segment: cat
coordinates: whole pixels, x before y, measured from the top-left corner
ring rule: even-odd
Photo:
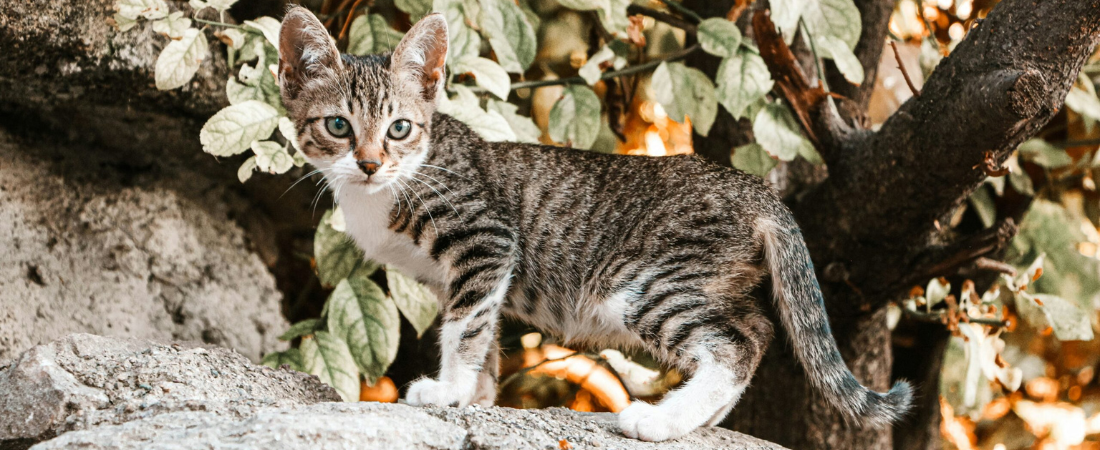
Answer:
[[[841,412],[861,423],[883,427],[906,412],[911,398],[910,385],[900,381],[883,395],[863,387],[845,366],[832,335],[811,261],[796,221],[774,192],[758,178],[690,156],[649,157],[602,154],[549,146],[485,141],[456,119],[436,112],[436,98],[442,94],[448,45],[447,22],[436,13],[417,21],[390,55],[341,56],[323,25],[308,10],[296,6],[288,11],[281,26],[278,78],[284,104],[299,133],[298,140],[307,160],[324,174],[345,215],[347,231],[369,259],[395,266],[430,287],[441,302],[441,367],[437,379],[424,378],[410,385],[405,399],[410,405],[491,405],[495,399],[498,368],[497,325],[502,314],[524,321],[562,340],[605,347],[641,348],[691,377],[656,405],[636,401],[619,413],[619,424],[626,437],[661,442],[722,421],[743,393],[773,335],[770,307],[791,337],[793,348],[814,386]],[[774,306],[753,298],[749,292],[770,274]]]

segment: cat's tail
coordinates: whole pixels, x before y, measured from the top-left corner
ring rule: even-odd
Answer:
[[[849,370],[842,358],[830,329],[822,295],[809,254],[800,230],[790,213],[784,209],[775,216],[758,220],[757,227],[763,238],[766,258],[773,282],[773,296],[781,322],[792,340],[793,348],[813,386],[821,392],[829,403],[857,422],[877,427],[882,427],[896,420],[908,411],[912,396],[910,384],[900,380],[885,394],[873,391],[861,385]]]

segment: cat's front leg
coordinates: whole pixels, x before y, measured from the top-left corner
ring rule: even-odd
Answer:
[[[492,353],[497,351],[496,336],[500,308],[509,285],[510,278],[507,273],[499,275],[495,284],[489,286],[481,292],[471,293],[467,291],[457,292],[452,290],[441,328],[441,367],[438,379],[423,379],[416,382],[409,388],[405,401],[415,406],[431,405],[463,407],[475,402],[491,404],[495,396],[495,378],[486,381],[498,368],[489,366],[498,363],[498,356]],[[472,304],[467,304],[472,297],[481,299]],[[492,389],[492,396],[487,395],[486,389]]]

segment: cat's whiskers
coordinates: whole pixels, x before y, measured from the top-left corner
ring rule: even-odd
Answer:
[[[279,200],[288,193],[292,189],[301,182],[310,177],[323,171],[320,169],[316,169],[304,175],[297,180],[282,193],[279,197]]]
[[[408,179],[415,181],[422,184],[426,186],[439,196],[454,212],[456,216],[461,216],[457,210],[449,200],[441,193],[436,189],[426,182],[419,179],[415,178],[414,173],[410,173]],[[444,188],[450,189],[443,185]]]
[[[438,228],[432,215],[430,211],[426,204],[416,191],[407,185],[401,182],[399,178],[395,178],[395,181],[402,184],[409,190],[413,192],[414,196],[416,196],[420,202],[425,211],[428,215],[433,225],[433,229],[434,227],[437,235],[438,233]]]
[[[469,178],[463,175],[457,173],[445,168],[437,166],[426,164],[420,164],[420,167],[424,167],[431,168],[439,170],[446,172],[462,178],[469,179]]]

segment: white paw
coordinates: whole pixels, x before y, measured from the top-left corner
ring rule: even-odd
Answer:
[[[425,378],[413,383],[409,388],[406,397],[406,402],[413,406],[454,406],[463,407],[469,404],[473,393],[468,389],[461,389],[453,383],[432,379]]]
[[[636,400],[628,407],[619,413],[619,425],[623,434],[629,437],[645,441],[658,442],[677,438],[693,430],[691,429],[683,429],[674,417],[668,414],[657,406]]]

